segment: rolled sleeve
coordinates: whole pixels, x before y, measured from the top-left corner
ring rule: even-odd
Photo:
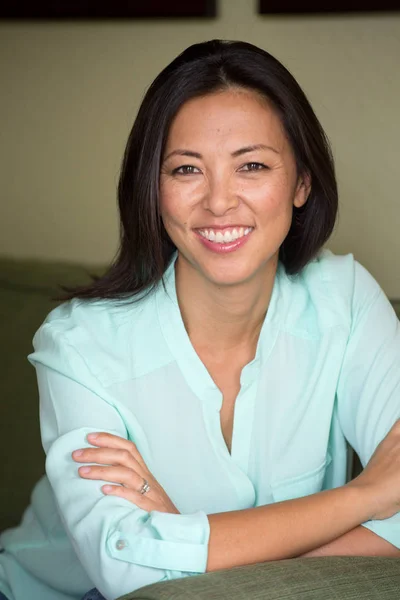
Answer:
[[[353,302],[353,322],[338,387],[338,413],[342,429],[347,439],[359,456],[361,463],[365,467],[378,445],[387,434],[400,415],[400,324],[390,303],[376,282],[366,270],[356,263],[356,272]],[[400,549],[400,512],[388,519],[369,521],[363,525],[395,546]]]
[[[40,399],[40,414],[43,445],[47,455],[46,470],[61,518],[78,557],[93,583],[107,599],[116,598],[151,583],[205,572],[207,560],[209,524],[206,514],[200,511],[193,514],[170,514],[155,511],[148,513],[122,498],[104,495],[100,488],[104,482],[80,478],[78,471],[79,466],[71,457],[73,450],[90,446],[86,435],[97,430],[128,438],[127,427],[107,390],[103,389],[83,358],[66,337],[46,323],[34,338],[35,352],[28,357],[37,370]]]
[[[376,520],[369,521],[363,524],[364,527],[370,530],[377,535],[381,537],[394,546],[400,550],[400,513],[398,513],[390,518],[386,519],[382,521]]]
[[[207,558],[208,528],[208,520],[204,513],[200,512],[190,515],[180,515],[161,513],[153,510],[145,523],[146,528],[154,537],[143,537],[132,531],[132,525],[129,521],[121,520],[118,529],[110,533],[107,543],[108,552],[116,559],[151,567],[172,570],[176,570],[177,564],[180,570],[195,573],[205,573]]]

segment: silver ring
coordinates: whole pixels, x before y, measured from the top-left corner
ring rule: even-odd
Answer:
[[[144,495],[145,494],[151,490],[150,486],[147,480],[145,479],[144,478],[144,482],[140,490],[139,489],[140,494]]]

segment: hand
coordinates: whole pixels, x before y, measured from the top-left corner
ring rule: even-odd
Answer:
[[[400,511],[400,418],[395,423],[387,435],[377,447],[369,462],[361,474],[346,485],[350,486],[357,487],[366,493],[366,501],[371,504],[371,514],[370,519],[376,519],[380,520],[388,518]]]
[[[121,485],[105,485],[101,487],[104,494],[118,496],[126,499],[138,507],[148,512],[155,510],[157,511],[178,514],[179,512],[163,489],[151,474],[134,443],[123,438],[107,433],[94,433],[87,436],[88,441],[95,447],[78,450],[72,453],[72,458],[78,463],[95,463],[90,466],[81,467],[77,470],[82,478],[116,483]],[[146,479],[150,487],[149,491],[144,494],[139,493]]]

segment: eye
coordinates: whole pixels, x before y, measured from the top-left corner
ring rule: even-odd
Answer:
[[[268,169],[267,165],[257,162],[251,162],[244,165],[238,170],[242,171],[249,172],[259,171],[264,169]]]
[[[192,165],[182,165],[182,166],[175,168],[172,172],[173,175],[189,175],[196,174],[196,171],[199,172],[198,168]]]

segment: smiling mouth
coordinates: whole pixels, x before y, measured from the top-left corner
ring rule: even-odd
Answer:
[[[230,243],[246,236],[253,231],[254,227],[240,227],[238,228],[228,228],[223,231],[211,229],[198,229],[197,231],[201,236],[209,241],[217,243]]]

